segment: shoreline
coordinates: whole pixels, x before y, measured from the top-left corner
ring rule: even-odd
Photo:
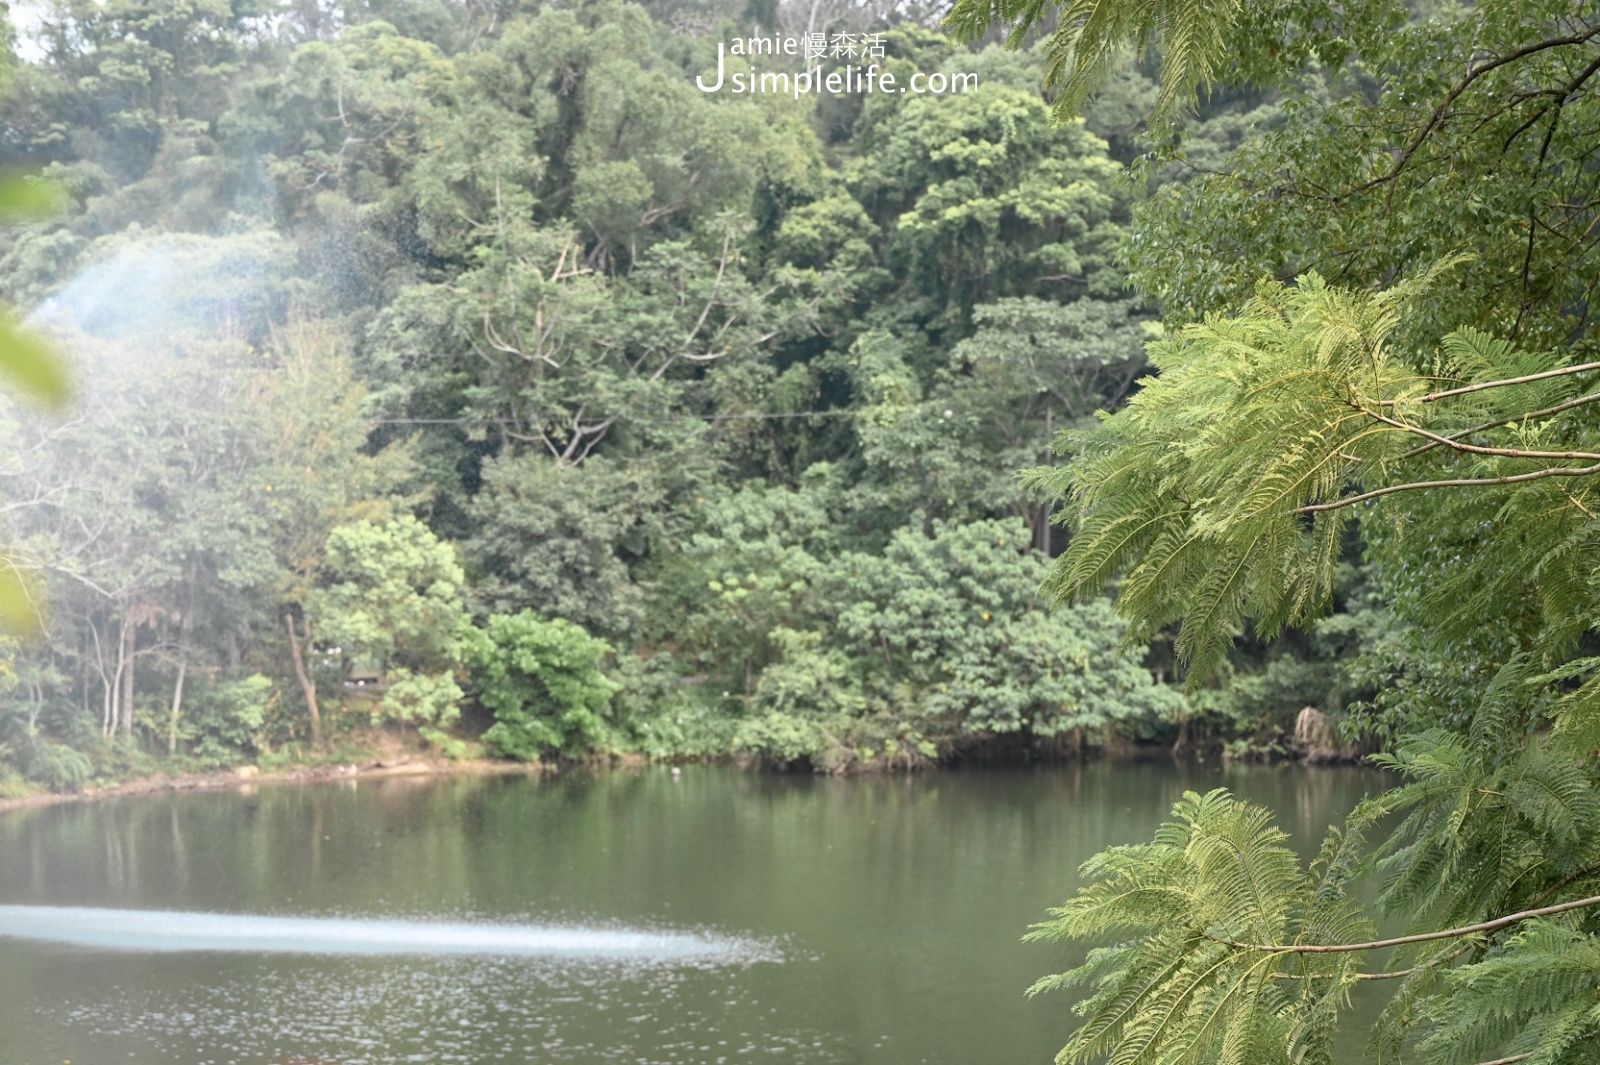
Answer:
[[[564,767],[545,762],[521,762],[479,758],[446,761],[403,753],[397,758],[374,757],[369,752],[366,764],[303,764],[268,772],[249,764],[201,773],[155,774],[70,793],[41,792],[0,801],[0,814],[20,809],[185,791],[218,791],[259,786],[409,778],[535,775],[562,772]],[[1174,753],[1165,745],[1124,747],[1097,752],[1096,758],[1117,761],[1173,760],[1226,763],[1232,759],[1193,751]],[[651,765],[677,764],[633,755],[602,761],[573,762],[570,767],[592,772],[608,769],[639,769]],[[1303,757],[1267,759],[1266,763],[1303,768],[1350,766],[1372,768],[1365,758],[1331,758]],[[942,763],[919,768],[914,773],[959,771],[963,766],[1035,765],[1033,760],[975,759]],[[733,759],[710,759],[725,764],[738,764]],[[794,772],[769,767],[766,772]]]
[[[215,791],[273,785],[432,777],[514,775],[536,775],[554,770],[548,764],[472,759],[451,762],[422,759],[405,759],[397,761],[376,760],[364,765],[316,765],[264,772],[253,764],[203,773],[165,774],[141,777],[107,786],[66,793],[42,792],[0,801],[0,813],[21,809],[183,791]]]

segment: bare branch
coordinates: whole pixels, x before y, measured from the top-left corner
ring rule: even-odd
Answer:
[[[1514,458],[1535,459],[1564,459],[1600,461],[1600,454],[1585,452],[1567,452],[1535,451],[1504,448],[1493,448],[1461,443],[1456,439],[1432,433],[1428,431],[1360,407],[1364,413],[1378,421],[1404,432],[1424,437],[1436,445],[1443,446],[1465,453]]]
[[[106,599],[114,600],[118,597],[119,593],[108,590],[86,576],[76,571],[60,565],[50,564],[43,567],[52,572],[62,574],[75,580],[89,588]]]
[[[716,275],[711,290],[697,320],[680,345],[687,348],[701,332],[712,310],[716,306],[725,275],[733,233],[730,227],[725,229],[724,238]],[[720,357],[721,353],[714,355],[691,356],[680,352],[667,358],[650,376],[651,381],[659,380],[678,359],[686,358],[692,361],[705,362]]]
[[[1600,362],[1591,362],[1529,375],[1475,384],[1428,394],[1413,400],[1380,400],[1377,405],[1389,407],[1408,402],[1432,403],[1447,398],[1502,387],[1526,383],[1600,369]]]
[[[1382,488],[1337,500],[1329,503],[1312,504],[1296,508],[1295,514],[1311,514],[1335,510],[1398,492],[1435,488],[1492,486],[1533,481],[1551,477],[1570,476],[1586,476],[1600,473],[1600,465],[1580,468],[1552,468],[1524,474],[1493,478],[1451,479],[1414,482]]]
[[[1494,931],[1533,918],[1557,914],[1600,904],[1600,895],[1537,909],[1527,910],[1491,920],[1457,928],[1355,944],[1296,944],[1274,945],[1245,943],[1208,935],[1205,937],[1224,945],[1240,949],[1277,953],[1342,953],[1382,949]]]
[[[1445,435],[1446,440],[1455,441],[1476,433],[1518,422],[1544,417],[1600,401],[1600,393],[1594,393],[1538,410],[1521,413],[1485,423]],[[1440,446],[1436,443],[1428,443],[1401,454],[1397,459],[1402,460],[1414,457]]]

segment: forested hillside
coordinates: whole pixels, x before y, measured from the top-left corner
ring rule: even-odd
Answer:
[[[829,9],[831,33],[872,33],[885,72],[973,74],[947,94],[740,95],[699,89],[728,40],[804,29],[817,10],[382,0],[352,4],[72,0],[19,11],[4,102],[3,163],[49,184],[59,210],[5,230],[0,287],[73,366],[77,399],[65,416],[8,404],[3,422],[4,544],[48,602],[42,638],[7,643],[0,736],[6,773],[59,789],[149,766],[152,755],[199,767],[334,748],[356,727],[405,730],[445,755],[736,757],[829,770],[919,766],[968,751],[1065,751],[1113,741],[1277,737],[1305,702],[1337,706],[1350,639],[1241,652],[1242,682],[1182,697],[1164,636],[1150,652],[1118,650],[1127,626],[1100,599],[1048,610],[1037,589],[1066,534],[1015,473],[1046,459],[1052,437],[1126,401],[1158,326],[1117,261],[1134,205],[1185,168],[1125,179],[1154,83],[1129,71],[1081,123],[1052,124],[1034,53],[952,43],[936,20]],[[1278,114],[1264,95],[1219,97],[1186,137],[1194,159],[1214,157]]]

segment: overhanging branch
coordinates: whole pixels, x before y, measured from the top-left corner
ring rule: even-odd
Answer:
[[[1527,910],[1476,924],[1438,931],[1354,944],[1258,944],[1239,942],[1206,934],[1207,938],[1224,945],[1239,949],[1278,953],[1342,953],[1382,949],[1494,931],[1533,918],[1557,914],[1600,904],[1600,895],[1540,908]]]
[[[1565,452],[1486,447],[1463,443],[1459,439],[1434,433],[1416,426],[1361,408],[1366,415],[1384,424],[1404,432],[1423,437],[1437,446],[1442,446],[1465,453],[1502,457],[1526,459],[1551,459],[1600,461],[1600,453],[1570,451]]]
[[[1377,406],[1391,407],[1409,402],[1432,403],[1443,399],[1501,387],[1527,383],[1599,369],[1600,361],[1581,364],[1512,378],[1474,384],[1428,394],[1413,400],[1388,400],[1378,401]]]
[[[1456,441],[1480,432],[1518,422],[1527,421],[1552,415],[1600,401],[1600,393],[1592,393],[1587,395],[1534,411],[1529,411],[1487,422],[1465,429],[1445,435],[1447,441]],[[1427,443],[1419,446],[1398,456],[1398,460],[1410,459],[1442,445],[1435,443]]]
[[[1293,513],[1304,515],[1332,511],[1399,492],[1436,488],[1493,486],[1528,482],[1553,477],[1574,477],[1600,474],[1600,463],[1593,466],[1577,468],[1555,467],[1522,474],[1490,478],[1468,478],[1422,481],[1390,486],[1339,499],[1328,503],[1310,504],[1295,509]]]

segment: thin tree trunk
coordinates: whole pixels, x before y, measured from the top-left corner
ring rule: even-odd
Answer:
[[[1171,750],[1172,755],[1181,754],[1187,747],[1189,739],[1189,720],[1186,713],[1180,721],[1179,733]]]
[[[102,700],[102,737],[109,738],[114,731],[113,702],[113,681],[107,676],[102,646],[98,631],[98,627],[91,617],[89,626],[95,649],[95,666],[103,685]]]
[[[297,679],[301,686],[309,711],[313,745],[320,748],[322,744],[322,733],[320,711],[314,683],[307,670],[292,612],[286,611],[284,617],[288,634],[290,651]],[[312,639],[310,623],[306,622],[306,643],[308,650]]]
[[[131,742],[133,720],[134,684],[134,652],[137,640],[136,628],[130,632],[130,623],[124,622],[122,643],[127,647],[119,666],[122,687],[121,702],[121,729],[124,739]]]
[[[1038,549],[1048,560],[1051,556],[1051,503],[1048,497],[1041,503],[1039,524]],[[1049,442],[1053,440],[1053,405],[1047,402],[1046,411],[1046,429],[1047,445],[1043,458],[1044,464],[1049,464],[1052,453]]]
[[[107,736],[115,736],[120,727],[122,716],[121,694],[123,689],[123,678],[127,663],[125,651],[127,635],[127,625],[124,621],[119,627],[117,643],[115,649],[115,664],[108,687],[109,708]]]
[[[187,636],[193,623],[196,579],[195,569],[192,564],[186,573],[188,594],[186,607],[179,622],[177,642],[178,666],[168,728],[168,757],[175,755],[178,738],[178,733],[187,663],[186,650]]]
[[[175,683],[175,687],[169,720],[167,749],[169,756],[175,755],[178,737],[178,727],[180,718],[183,692],[187,664],[186,659],[180,658]]]

